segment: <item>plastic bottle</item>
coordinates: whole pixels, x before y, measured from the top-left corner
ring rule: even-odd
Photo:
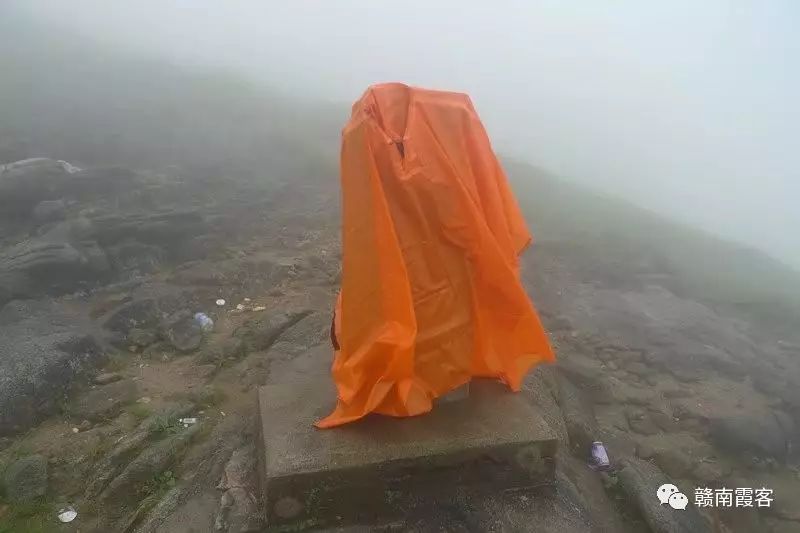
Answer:
[[[200,326],[203,331],[207,333],[213,330],[214,326],[214,322],[209,316],[201,312],[199,312],[194,315],[194,319]]]

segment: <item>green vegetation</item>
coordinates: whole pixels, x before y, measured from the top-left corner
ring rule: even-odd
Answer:
[[[171,414],[164,414],[156,416],[150,426],[150,431],[157,437],[162,438],[169,435],[173,435],[181,431],[183,428],[178,416]]]
[[[148,417],[152,414],[152,409],[145,404],[139,403],[135,403],[130,405],[126,408],[126,412],[130,414],[135,418],[137,422],[140,422]]]
[[[44,499],[28,504],[7,504],[1,496],[0,499],[0,533],[45,533],[56,530],[56,525],[54,521],[54,512],[53,505],[48,501]]]
[[[155,496],[159,498],[171,488],[175,486],[177,480],[171,470],[167,470],[154,476],[142,487],[141,492],[142,496],[146,497]]]
[[[94,463],[101,459],[109,452],[110,452],[114,445],[114,440],[107,436],[103,436],[98,441],[89,451],[87,456],[90,461]]]

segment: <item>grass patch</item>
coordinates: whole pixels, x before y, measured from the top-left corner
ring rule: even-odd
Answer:
[[[143,517],[164,497],[166,493],[174,488],[177,482],[175,475],[171,470],[167,470],[153,476],[140,490],[139,493],[141,500],[134,514],[139,517]],[[141,518],[134,518],[134,523],[139,521]]]
[[[138,423],[149,417],[152,413],[152,409],[145,404],[139,403],[134,403],[126,408],[126,412],[135,418]]]
[[[45,499],[41,499],[31,503],[21,504],[5,504],[0,498],[0,510],[6,505],[9,505],[0,517],[0,533],[45,533],[56,530],[56,525],[54,521],[54,513],[52,504]]]
[[[160,498],[165,493],[173,487],[174,487],[177,481],[174,474],[171,470],[167,470],[152,477],[141,489],[140,493],[144,498],[155,497]]]
[[[111,451],[113,447],[113,439],[107,437],[103,437],[90,449],[88,454],[88,458],[92,463],[96,463],[98,461]]]
[[[0,454],[0,473],[1,475],[10,464],[19,459],[36,453],[36,451],[30,443],[25,441],[18,441],[10,446]],[[0,486],[0,492],[2,489]]]
[[[155,417],[150,425],[150,432],[158,438],[162,438],[171,435],[173,435],[181,431],[183,427],[179,420],[179,417],[173,414],[163,414]]]

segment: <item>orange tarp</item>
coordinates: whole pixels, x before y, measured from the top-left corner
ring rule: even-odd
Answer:
[[[422,414],[432,409],[434,399],[479,376],[497,378],[517,392],[527,371],[539,363],[555,360],[544,331],[519,278],[518,256],[532,240],[512,191],[468,95],[421,89],[391,82],[370,87],[353,106],[352,114],[342,133],[341,170],[343,225],[343,250],[342,285],[337,303],[335,330],[340,349],[336,351],[332,372],[338,391],[338,403],[333,413],[316,424],[320,429],[343,424],[373,413],[402,417]]]

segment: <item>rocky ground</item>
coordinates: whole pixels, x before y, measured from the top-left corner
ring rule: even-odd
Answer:
[[[3,487],[0,502],[0,531],[242,532],[262,530],[255,485],[254,418],[256,386],[328,372],[330,311],[339,278],[338,195],[336,182],[272,184],[190,174],[177,167],[156,175],[119,168],[78,169],[51,159],[0,168],[0,469]],[[800,435],[800,338],[776,338],[749,322],[674,290],[674,275],[655,261],[621,261],[598,256],[571,242],[544,239],[525,256],[522,274],[556,347],[559,365],[536,370],[524,389],[559,435],[561,446],[557,487],[544,493],[450,490],[436,502],[421,501],[407,512],[408,521],[384,526],[386,530],[491,531],[572,531],[798,531],[800,515],[792,504],[800,492],[797,446]],[[775,490],[771,508],[704,512],[667,513],[651,492],[668,479],[693,498],[694,487],[768,487]],[[586,467],[589,444],[596,439],[605,442],[615,469],[601,475]],[[58,524],[55,513],[69,505],[79,513],[74,523]],[[205,332],[193,318],[200,311],[213,320],[213,328]]]

